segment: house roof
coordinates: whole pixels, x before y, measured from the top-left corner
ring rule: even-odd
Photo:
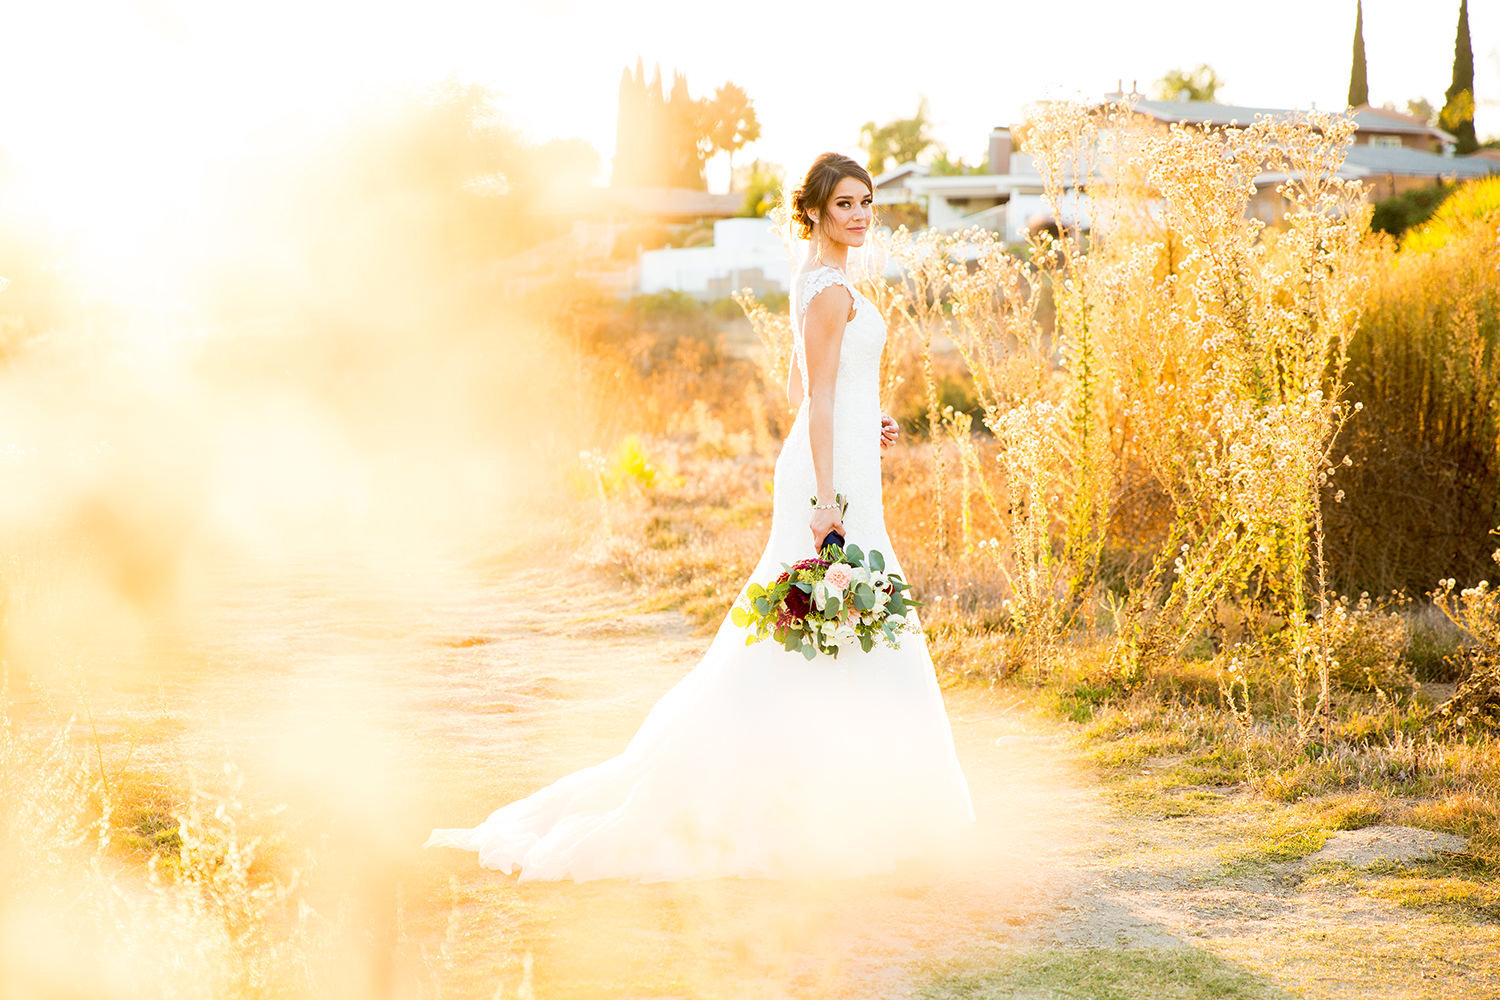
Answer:
[[[688,188],[672,187],[614,187],[609,189],[609,199],[617,209],[644,215],[662,218],[690,219],[711,217],[724,218],[736,215],[744,205],[744,194],[716,194]]]
[[[1360,105],[1352,110],[1357,125],[1361,131],[1431,135],[1449,142],[1454,141],[1455,137],[1443,130],[1431,125],[1422,119],[1389,108],[1376,108],[1369,105]]]
[[[1138,112],[1161,121],[1197,124],[1227,125],[1232,124],[1249,125],[1259,116],[1279,117],[1294,114],[1290,109],[1250,106],[1230,105],[1206,101],[1177,101],[1141,100],[1134,103],[1134,109]]]
[[[1402,147],[1386,147],[1363,145],[1353,145],[1346,151],[1346,165],[1354,168],[1364,175],[1389,173],[1404,176],[1443,176],[1478,177],[1500,172],[1500,161],[1480,156],[1448,156]]]
[[[1203,101],[1174,101],[1142,100],[1133,105],[1137,111],[1160,121],[1207,125],[1250,125],[1258,116],[1287,117],[1299,113],[1298,109],[1232,105]],[[1403,113],[1363,105],[1351,110],[1358,131],[1431,135],[1444,141],[1453,142],[1453,135]]]
[[[929,167],[912,162],[907,162],[898,165],[880,174],[873,178],[876,189],[889,186],[902,179],[911,176],[926,177],[930,172]]]

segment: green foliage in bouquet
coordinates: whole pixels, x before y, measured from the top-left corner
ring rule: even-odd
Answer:
[[[784,566],[785,571],[770,584],[752,583],[730,614],[735,626],[750,630],[746,645],[772,638],[789,652],[799,652],[810,661],[822,652],[836,658],[840,651],[857,647],[868,653],[878,640],[893,648],[899,648],[898,632],[918,628],[907,614],[921,603],[909,596],[910,586],[900,575],[885,573],[885,559],[879,551],[863,552],[857,545],[828,545],[819,556]]]

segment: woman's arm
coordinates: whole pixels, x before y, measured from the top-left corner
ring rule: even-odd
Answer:
[[[803,327],[808,379],[808,422],[818,504],[832,504],[836,498],[832,479],[835,387],[842,338],[853,303],[852,294],[845,288],[835,284],[815,295],[809,303]],[[815,548],[831,529],[843,532],[841,513],[836,509],[814,509],[810,526]]]

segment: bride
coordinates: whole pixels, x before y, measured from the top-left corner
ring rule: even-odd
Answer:
[[[425,846],[450,846],[477,852],[480,865],[535,880],[618,878],[655,881],[737,876],[777,877],[858,875],[887,870],[900,861],[931,856],[951,846],[975,818],[921,629],[901,632],[899,650],[882,646],[809,661],[771,641],[746,646],[746,633],[726,618],[700,662],[656,704],[621,755],[565,777],[494,812],[472,829],[434,829]],[[878,375],[886,324],[872,303],[857,291],[846,272],[850,249],[862,246],[873,219],[873,184],[867,171],[849,157],[825,152],[790,197],[792,223],[811,248],[794,279],[791,300],[794,352],[787,393],[798,411],[775,465],[772,525],[766,547],[750,579],[767,584],[787,564],[812,556],[830,530],[885,557],[888,572],[903,573],[885,529],[879,451],[894,439],[894,425],[878,408]],[[835,494],[848,498],[848,513],[841,515]]]

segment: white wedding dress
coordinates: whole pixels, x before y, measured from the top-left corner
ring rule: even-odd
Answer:
[[[925,640],[920,630],[898,633],[901,645],[808,660],[770,640],[746,646],[746,633],[726,618],[700,662],[656,704],[621,755],[568,776],[496,811],[473,829],[435,829],[426,844],[477,851],[480,865],[535,880],[616,878],[655,881],[737,876],[851,876],[887,870],[906,859],[930,858],[950,847],[975,819]],[[792,295],[796,348],[802,372],[807,372],[799,328],[809,300],[834,285],[848,287],[856,306],[843,336],[836,379],[833,484],[850,501],[844,521],[848,542],[883,553],[889,571],[902,572],[885,528],[881,496],[878,376],[886,325],[876,309],[837,268],[823,267],[801,274]],[[813,555],[808,506],[815,489],[805,397],[775,465],[773,515],[769,541],[750,580],[767,583],[787,564]]]

